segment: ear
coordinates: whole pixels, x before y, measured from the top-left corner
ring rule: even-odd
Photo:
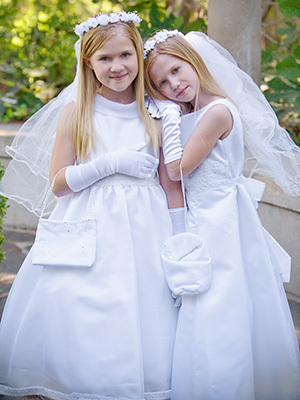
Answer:
[[[93,68],[91,62],[89,58],[84,57],[83,60],[86,65],[92,70],[93,70]]]

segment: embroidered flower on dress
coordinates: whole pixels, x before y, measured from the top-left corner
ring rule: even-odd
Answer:
[[[176,29],[177,30],[171,30],[171,31],[164,29],[164,30],[157,32],[154,36],[154,37],[146,41],[144,45],[144,59],[146,59],[149,52],[152,51],[157,43],[162,43],[166,41],[169,37],[175,36],[184,37],[183,33],[182,33]]]
[[[111,23],[115,23],[120,21],[127,23],[133,22],[134,23],[139,23],[142,21],[137,12],[125,12],[124,11],[117,13],[116,12],[105,14],[99,14],[95,16],[91,17],[87,20],[80,23],[75,26],[74,31],[80,38],[84,33],[89,31],[89,30],[98,26],[105,26]]]

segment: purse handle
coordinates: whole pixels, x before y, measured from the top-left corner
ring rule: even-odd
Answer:
[[[185,221],[187,224],[187,207],[185,194],[185,190],[183,178],[182,163],[182,159],[181,157],[180,166],[180,172],[181,182],[181,186],[183,197],[184,206],[185,216]]]
[[[53,188],[55,183],[56,179],[60,172],[69,167],[67,166],[62,168],[56,173],[56,174],[53,179],[49,189],[48,190],[43,203],[41,211],[41,218],[43,215],[47,204]],[[90,194],[93,201],[93,205],[92,210],[94,219],[96,216],[96,206],[95,199],[94,195],[95,189],[94,185],[91,185],[90,188]]]

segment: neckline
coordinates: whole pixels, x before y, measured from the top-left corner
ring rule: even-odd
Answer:
[[[136,99],[134,102],[127,104],[120,103],[109,100],[97,93],[95,96],[95,101],[94,103],[95,111],[107,115],[113,115],[122,116],[122,118],[130,118],[139,116],[139,112],[137,103]]]

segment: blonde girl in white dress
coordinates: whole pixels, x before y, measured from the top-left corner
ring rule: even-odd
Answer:
[[[202,33],[191,32],[184,37],[179,31],[161,31],[144,45],[146,87],[148,94],[154,99],[160,110],[163,122],[163,148],[166,166],[171,179],[180,181],[182,168],[188,210],[187,219],[187,230],[199,234],[205,242],[212,261],[213,277],[211,286],[206,292],[194,296],[183,295],[176,335],[172,379],[171,400],[300,400],[300,363],[298,343],[283,285],[289,278],[290,258],[280,246],[263,227],[257,213],[257,202],[261,197],[264,187],[262,182],[242,176],[246,150],[250,155],[253,170],[275,179],[285,192],[295,196],[300,196],[300,150],[279,125],[274,113],[259,89],[248,75],[241,71],[227,51]],[[179,102],[186,114],[179,118]]]
[[[158,181],[157,171],[160,137],[159,128],[150,117],[145,106],[144,96],[142,40],[134,24],[141,20],[136,13],[122,12],[95,16],[77,26],[75,31],[80,37],[79,65],[74,83],[24,125],[15,141],[8,150],[14,157],[1,184],[1,193],[22,203],[39,215],[44,196],[57,173],[53,189],[55,196],[50,201],[52,220],[82,220],[95,211],[97,220],[97,245],[95,262],[90,268],[48,267],[33,265],[30,251],[17,276],[7,301],[0,326],[0,393],[11,396],[42,395],[58,400],[79,399],[120,400],[169,399],[174,334],[178,313],[163,274],[160,256],[162,244],[173,232],[165,194]],[[170,208],[181,204],[175,186],[168,180],[162,163],[159,169],[162,180],[173,193],[168,197]],[[50,180],[47,174],[50,163]],[[93,199],[90,189],[93,185]]]

